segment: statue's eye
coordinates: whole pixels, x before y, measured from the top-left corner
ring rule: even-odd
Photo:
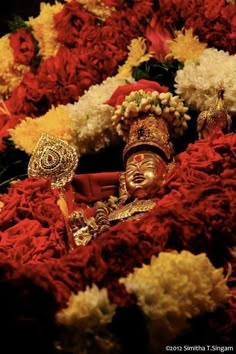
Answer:
[[[132,175],[135,170],[136,170],[137,166],[136,164],[131,164],[133,165],[129,165],[126,169],[126,174],[128,175]]]
[[[143,161],[145,162],[141,163],[141,167],[148,169],[155,169],[156,167],[155,163],[152,161]]]

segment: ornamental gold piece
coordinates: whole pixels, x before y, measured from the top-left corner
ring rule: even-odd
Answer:
[[[224,94],[225,90],[222,84],[217,90],[217,96],[214,105],[207,110],[202,111],[199,115],[197,119],[197,123],[198,139],[204,139],[208,137],[218,130],[222,131],[224,133],[230,132],[232,121],[231,117],[228,113],[225,107],[224,100]]]
[[[38,142],[30,159],[28,167],[28,176],[43,179],[51,178],[51,184],[52,188],[61,188],[65,186],[65,184],[71,180],[74,174],[78,161],[78,157],[74,148],[64,141],[60,139],[46,134],[42,134]]]
[[[123,220],[131,217],[140,218],[143,214],[152,209],[156,206],[156,201],[154,200],[139,200],[137,199],[122,207],[116,210],[115,210],[109,214],[108,219],[111,223],[111,221]]]

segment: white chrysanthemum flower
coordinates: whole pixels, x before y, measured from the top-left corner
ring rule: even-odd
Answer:
[[[92,152],[96,152],[112,143],[117,142],[117,134],[111,120],[114,110],[110,105],[104,104],[111,96],[114,91],[120,86],[126,84],[128,80],[122,79],[118,79],[116,77],[108,78],[99,85],[92,85],[87,92],[81,97],[77,103],[73,104],[69,104],[66,106],[71,117],[72,127],[77,132],[78,145],[81,154]],[[129,82],[134,82],[133,78],[129,78]]]
[[[184,100],[192,109],[200,111],[207,109],[212,105],[212,98],[215,97],[217,88],[222,84],[225,88],[224,100],[227,110],[231,113],[236,113],[236,99],[235,101],[236,93],[236,55],[231,55],[227,52],[213,48],[209,48],[204,50],[202,55],[200,57],[198,63],[190,62],[186,62],[183,69],[177,71],[175,79],[176,83],[176,93],[181,96]]]
[[[196,316],[204,313],[213,311],[226,303],[228,295],[228,288],[226,284],[226,280],[223,275],[223,268],[217,269],[214,268],[205,254],[194,255],[186,250],[180,253],[174,252],[167,253],[163,252],[157,257],[152,257],[150,265],[145,265],[139,269],[135,269],[134,273],[125,278],[120,279],[120,282],[124,284],[128,292],[136,295],[138,302],[147,319],[151,335],[156,340],[154,346],[161,345],[167,341],[172,339],[181,333],[183,329],[188,328],[188,320]]]

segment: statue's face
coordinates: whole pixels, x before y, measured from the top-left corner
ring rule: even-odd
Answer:
[[[160,187],[163,180],[167,165],[166,163],[160,156],[153,152],[144,151],[133,153],[128,159],[126,165],[126,188],[128,193],[131,197],[138,198],[148,199],[149,198],[155,197],[156,193]]]

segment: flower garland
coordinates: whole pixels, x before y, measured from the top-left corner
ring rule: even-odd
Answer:
[[[235,87],[234,73],[236,69],[236,56],[220,50],[220,51],[214,48],[206,48],[199,58],[198,62],[186,62],[183,68],[177,71],[175,80],[176,82],[176,91],[185,101],[191,108],[200,111],[210,108],[212,102],[212,98],[216,96],[216,89],[223,83],[225,90],[224,100],[227,108],[231,114],[235,114],[236,110],[235,96],[236,85]]]
[[[36,119],[31,118],[27,117],[21,122],[13,129],[9,129],[8,132],[10,133],[11,139],[14,143],[17,148],[24,150],[27,154],[31,155],[32,154],[37,143],[43,133],[48,134],[63,140],[74,147],[79,153],[78,148],[78,144],[75,132],[71,126],[71,119],[68,111],[65,106],[60,105],[56,107],[51,108],[46,114]]]
[[[166,19],[166,23],[173,25],[185,20],[186,35],[180,41],[180,33],[172,46],[174,58],[174,51],[178,53],[184,40],[188,38],[192,45],[197,42],[189,39],[190,30],[201,39],[210,45],[217,45],[198,33],[194,21],[197,23],[200,13],[202,22],[209,20],[214,21],[234,33],[233,22],[233,16],[235,4],[221,2],[218,8],[219,12],[210,15],[213,1],[204,2],[199,0],[193,4],[188,4],[186,13],[184,3],[180,2],[175,3],[162,1],[159,10],[154,13],[152,1],[139,2],[134,1],[125,8],[122,1],[118,3],[108,1],[103,4],[97,4],[103,8],[111,11],[110,16],[105,16],[101,23],[97,24],[98,15],[96,13],[97,3],[72,0],[63,5],[59,3],[52,5],[41,3],[39,17],[29,19],[25,24],[32,28],[31,34],[38,41],[40,54],[44,59],[36,73],[31,72],[25,75],[21,72],[17,78],[12,70],[12,85],[7,83],[8,88],[4,88],[4,96],[11,95],[7,103],[10,108],[10,115],[40,116],[44,114],[54,105],[71,103],[77,100],[91,85],[99,83],[119,70],[119,65],[124,59],[127,54],[127,47],[131,39],[138,35],[148,33],[148,23],[144,24],[143,19],[152,17],[152,25],[161,31],[160,24],[167,30],[161,18]],[[191,17],[191,26],[187,19],[187,13],[197,13],[197,18]],[[216,24],[207,33],[211,33],[213,38],[219,38],[214,34],[217,29]],[[151,53],[144,53],[145,49],[143,47],[143,60],[146,60]],[[15,45],[14,54],[16,59],[18,57],[19,51]],[[29,70],[32,64],[28,63],[25,70]],[[130,55],[130,59],[129,74],[131,69],[132,59]],[[188,95],[187,89],[180,95]],[[198,109],[199,105],[189,104]],[[73,18],[77,18],[77,22],[72,22]],[[4,55],[5,60],[11,57]],[[24,42],[29,43],[25,36]],[[7,115],[3,120],[10,119]],[[71,34],[65,37],[65,32]],[[137,29],[137,22],[141,23]],[[221,48],[226,48],[222,43]],[[60,72],[64,66],[64,72]],[[177,54],[176,58],[181,59]],[[102,58],[99,53],[103,53]],[[9,125],[13,127],[13,122]],[[68,27],[68,31],[64,30]]]
[[[152,112],[156,115],[165,118],[172,128],[174,136],[182,135],[184,130],[187,129],[187,123],[191,118],[185,113],[188,111],[188,107],[184,106],[183,102],[179,96],[174,96],[169,92],[163,92],[159,93],[158,91],[148,92],[141,90],[130,92],[130,94],[124,98],[125,99],[122,104],[117,106],[112,119],[116,127],[118,134],[123,136],[124,140],[127,142],[130,125],[133,118],[138,116],[139,112]]]
[[[13,90],[15,88],[20,84],[22,78],[24,73],[26,73],[30,68],[26,65],[17,63],[14,59],[14,54],[13,50],[10,45],[10,36],[5,34],[0,40],[0,51],[2,56],[0,70],[0,75],[1,79],[0,84],[0,96],[1,100],[7,98]]]
[[[39,52],[44,58],[36,72],[23,77],[21,82],[12,93],[10,100],[14,102],[12,114],[24,114],[28,116],[39,116],[45,113],[52,105],[65,104],[75,101],[92,85],[99,83],[108,77],[113,75],[127,55],[127,46],[131,39],[143,34],[144,30],[143,24],[137,25],[142,19],[152,14],[152,2],[147,1],[139,8],[140,4],[133,3],[131,7],[118,13],[114,12],[104,23],[97,23],[97,17],[90,13],[77,1],[73,0],[63,5],[57,3],[51,6],[41,3],[41,13],[36,19],[30,18],[27,23],[34,28],[32,32],[39,43]],[[53,28],[53,31],[48,31],[48,27]],[[142,13],[138,10],[144,9]],[[135,9],[135,18],[133,12]],[[78,21],[74,21],[76,17]],[[130,18],[132,21],[126,20]]]
[[[92,152],[96,152],[109,145],[117,142],[117,135],[112,123],[111,118],[114,111],[113,107],[103,103],[109,99],[111,93],[115,91],[118,87],[126,82],[126,80],[114,77],[112,78],[108,78],[99,85],[92,85],[87,92],[82,96],[78,102],[73,105],[67,105],[68,112],[71,118],[71,124],[77,135],[78,146],[80,150],[80,154],[84,154]],[[133,82],[132,77],[129,81]]]
[[[63,9],[63,5],[57,2],[53,5],[44,3],[40,3],[40,14],[36,18],[30,17],[26,23],[26,24],[32,28],[32,33],[35,39],[37,40],[39,48],[39,54],[44,60],[52,56],[55,56],[60,46],[60,44],[57,38],[57,33],[54,20],[54,15],[58,13]]]

